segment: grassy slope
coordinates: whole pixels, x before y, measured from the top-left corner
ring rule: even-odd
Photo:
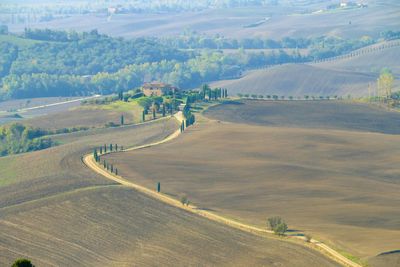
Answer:
[[[400,215],[397,208],[400,202],[397,192],[400,188],[397,178],[400,172],[396,165],[399,136],[355,131],[342,131],[349,128],[345,120],[341,131],[291,128],[280,127],[279,123],[273,127],[257,126],[229,123],[207,122],[203,121],[177,140],[158,147],[140,151],[111,155],[109,160],[121,166],[120,171],[121,175],[149,187],[160,180],[164,191],[177,197],[186,193],[192,202],[197,205],[255,225],[264,226],[267,216],[280,215],[287,220],[291,229],[301,229],[354,254],[363,257],[373,256],[380,252],[396,249],[400,235],[398,227]],[[325,116],[327,122],[341,119],[329,117],[330,111],[321,106],[312,110]],[[379,118],[373,111],[368,116],[373,120]],[[234,117],[241,119],[243,113],[236,111]],[[222,115],[227,118],[232,116],[231,112]],[[169,157],[170,152],[174,150],[174,158]],[[359,124],[370,124],[361,119]],[[349,117],[342,111],[343,118]],[[261,116],[270,116],[265,113]]]
[[[67,128],[76,126],[97,127],[103,127],[107,123],[112,122],[118,125],[120,124],[121,115],[124,115],[124,120],[125,124],[138,123],[142,121],[142,109],[135,101],[131,102],[126,102],[119,101],[104,105],[91,105],[75,106],[69,110],[63,110],[58,107],[53,110],[48,110],[48,115],[44,116],[40,116],[27,120],[27,123],[34,126],[44,128],[54,129]],[[60,109],[60,111],[56,110]]]
[[[257,265],[336,266],[318,253],[297,245],[261,238],[220,225],[165,205],[128,189],[113,184],[92,172],[82,164],[79,157],[96,145],[113,142],[127,146],[147,143],[163,138],[178,127],[174,120],[152,124],[111,129],[100,129],[59,136],[57,140],[66,144],[46,150],[10,157],[1,158],[3,184],[0,188],[0,265],[9,265],[15,258],[28,257],[38,266],[68,266],[75,265],[90,266],[98,264],[105,266],[155,265],[160,263],[167,266],[186,265]]]
[[[29,39],[21,38],[17,36],[12,35],[8,35],[0,34],[0,42],[6,42],[14,44],[20,47],[24,47],[32,45],[38,43],[42,42],[41,41],[33,40]]]

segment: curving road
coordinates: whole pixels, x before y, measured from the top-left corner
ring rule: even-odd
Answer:
[[[234,228],[260,235],[273,234],[273,231],[246,224],[200,209],[192,204],[185,206],[179,201],[167,195],[163,194],[126,180],[122,177],[109,172],[95,162],[93,154],[88,154],[83,157],[83,161],[87,167],[106,178],[128,187],[133,188],[138,191],[167,204],[201,216],[213,221],[227,225]],[[325,244],[317,240],[313,239],[310,242],[315,246],[310,246],[327,254],[328,256],[344,266],[357,267],[362,267],[362,266],[352,261]],[[161,141],[125,149],[124,151],[129,151],[143,149],[165,143],[178,137],[181,133],[180,129],[179,129]],[[183,118],[182,112],[178,112],[174,116],[179,123],[182,122]],[[293,236],[291,238],[303,239],[303,237]]]

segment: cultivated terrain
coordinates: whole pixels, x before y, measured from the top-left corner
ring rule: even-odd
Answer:
[[[178,198],[185,194],[195,205],[246,223],[262,227],[266,225],[266,218],[275,215],[284,217],[294,232],[310,233],[317,238],[367,261],[380,253],[397,249],[400,236],[398,206],[400,202],[398,195],[399,185],[397,178],[400,171],[396,166],[399,136],[399,129],[393,121],[399,120],[400,115],[364,105],[320,101],[296,102],[246,101],[242,103],[226,104],[212,108],[205,114],[213,120],[205,118],[181,137],[169,143],[143,150],[107,155],[107,160],[119,166],[120,175],[136,183],[152,188],[158,182],[162,183],[163,192]],[[172,150],[175,157],[169,157]]]

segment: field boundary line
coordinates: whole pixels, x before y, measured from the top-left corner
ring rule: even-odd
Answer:
[[[236,221],[200,208],[192,204],[184,206],[180,201],[160,192],[159,192],[129,181],[118,175],[109,172],[103,168],[95,161],[92,153],[83,156],[83,163],[92,170],[106,178],[125,186],[132,188],[139,192],[172,206],[200,216],[208,219],[212,221],[226,225],[236,229],[255,234],[260,235],[265,237],[265,234],[274,234],[273,231],[250,225]],[[311,239],[310,243],[316,247],[302,245],[314,249],[320,252],[325,252],[324,254],[338,263],[344,266],[357,267],[363,267],[347,258],[327,245],[315,239]],[[179,129],[162,140],[153,143],[136,146],[122,150],[121,152],[128,151],[132,151],[155,146],[168,142],[176,138],[181,134],[181,130]],[[181,111],[174,115],[174,118],[181,123],[183,119],[183,115]],[[303,237],[293,236],[289,238],[294,238],[303,240]],[[103,155],[116,152],[108,152],[101,155]],[[278,239],[284,241],[284,239]]]

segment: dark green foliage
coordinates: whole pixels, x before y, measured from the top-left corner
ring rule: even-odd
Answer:
[[[115,175],[118,175],[118,170],[119,169],[115,168]]]
[[[124,125],[124,115],[121,115],[120,120],[121,125]]]
[[[283,221],[281,217],[269,217],[268,220],[269,228],[275,232],[273,233],[280,235],[284,235],[288,228],[287,224]]]
[[[107,153],[107,146],[108,145],[104,144],[104,153]]]
[[[153,119],[156,119],[156,110],[154,107],[152,111],[153,113]]]
[[[17,260],[13,263],[11,267],[35,267],[31,262],[30,260],[26,259],[19,259]]]
[[[142,122],[145,122],[145,111],[143,111],[142,114]]]
[[[113,164],[111,164],[110,169],[111,173],[114,171]]]
[[[111,144],[110,143],[109,148],[110,152],[114,151],[113,150],[113,145]]]
[[[157,192],[160,192],[161,190],[161,185],[159,181],[157,184]]]
[[[106,161],[104,159],[103,164],[103,166],[106,170],[107,166]]]
[[[118,144],[115,144],[115,151],[118,151]]]
[[[103,148],[101,147],[100,146],[99,151],[100,155],[103,154]]]
[[[49,134],[49,132],[42,130],[38,128],[35,128],[18,123],[14,123],[8,126],[4,126],[0,127],[0,156],[5,156],[10,154],[14,154],[27,152],[39,150],[47,148],[56,144],[49,138],[45,138],[44,136]]]
[[[183,206],[184,205],[189,206],[189,202],[190,203],[187,196],[185,195],[183,195],[180,200]]]
[[[98,156],[97,149],[94,149],[94,151],[93,156],[96,162],[100,161],[99,160]]]
[[[163,104],[162,109],[162,116],[165,117],[166,115],[166,109],[165,104]]]

